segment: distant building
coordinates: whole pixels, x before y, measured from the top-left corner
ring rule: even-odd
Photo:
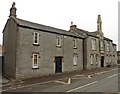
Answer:
[[[4,58],[3,71],[4,74],[15,79],[21,79],[30,77],[34,77],[53,74],[57,73],[68,72],[77,70],[81,70],[85,69],[94,68],[104,67],[108,65],[112,65],[116,64],[117,61],[116,44],[114,44],[112,40],[107,38],[103,36],[102,27],[102,23],[100,15],[99,14],[98,19],[97,26],[98,30],[94,32],[89,32],[84,30],[78,29],[76,25],[73,25],[73,23],[71,23],[70,30],[68,31],[47,26],[31,22],[17,18],[16,11],[15,3],[13,3],[12,7],[10,10],[10,15],[8,20],[3,31],[3,54]]]
[[[117,63],[117,59],[116,44],[114,44],[112,40],[108,38],[104,37],[104,35],[102,31],[102,22],[101,17],[102,16],[98,15],[97,26],[97,31],[93,32],[89,32],[78,28],[77,27],[76,25],[71,26],[70,31],[71,32],[75,34],[76,35],[86,35],[86,38],[83,39],[84,43],[84,57],[83,61],[84,59],[84,65],[85,69],[91,68],[104,67],[110,65],[118,64]]]

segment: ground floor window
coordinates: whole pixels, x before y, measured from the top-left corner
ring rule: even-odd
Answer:
[[[93,53],[90,57],[90,60],[92,66],[93,64],[94,58]]]
[[[106,56],[106,64],[108,64],[109,60],[108,61],[108,56]]]
[[[98,55],[96,53],[96,66],[98,63]]]
[[[33,56],[32,61],[32,68],[38,68],[38,62],[39,54],[37,53],[33,53],[33,54],[32,58]]]
[[[112,56],[110,54],[109,59],[110,64],[112,61]]]
[[[78,56],[79,55],[75,54],[73,56],[73,65],[76,66],[77,64]]]

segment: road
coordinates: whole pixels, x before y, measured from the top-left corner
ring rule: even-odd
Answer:
[[[117,69],[108,70],[110,71],[105,71],[98,73],[83,75],[76,75],[68,79],[68,78],[63,79],[55,81],[51,81],[47,82],[34,84],[30,85],[22,86],[19,85],[18,87],[13,87],[5,89],[3,89],[3,91],[12,92],[67,92],[65,93],[72,92],[112,92],[110,93],[114,92],[118,92],[119,91],[118,88],[118,75],[120,75],[120,73],[118,73],[118,69],[116,68]]]

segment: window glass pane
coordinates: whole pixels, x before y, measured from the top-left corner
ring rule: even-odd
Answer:
[[[77,39],[74,39],[73,42],[74,48],[77,48]]]
[[[75,54],[73,58],[73,65],[77,65],[77,60],[78,58],[76,54]]]
[[[59,36],[57,36],[57,46],[61,46],[61,37]]]
[[[39,42],[39,33],[38,32],[34,32],[34,44],[38,44]]]
[[[96,50],[96,40],[94,39],[92,39],[92,50]]]
[[[91,60],[91,64],[93,64],[93,55],[89,56],[92,58],[90,58]]]
[[[33,68],[38,68],[38,54],[33,54]]]

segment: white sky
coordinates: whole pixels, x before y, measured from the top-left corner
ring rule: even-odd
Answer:
[[[45,25],[55,27],[60,29],[69,30],[69,27],[72,20],[73,22],[73,23],[77,25],[78,28],[86,30],[92,32],[97,30],[97,17],[100,13],[102,20],[102,30],[105,36],[113,40],[114,42],[114,43],[118,44],[118,1],[120,0],[0,0],[0,44],[2,44],[2,32],[9,15],[9,11],[12,5],[12,2],[16,2],[17,13],[17,17],[22,19]]]

